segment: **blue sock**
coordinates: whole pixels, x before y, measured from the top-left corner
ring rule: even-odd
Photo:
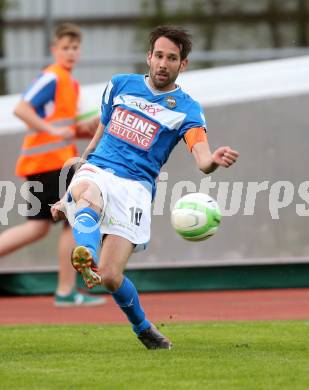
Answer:
[[[78,246],[85,246],[90,250],[94,260],[97,264],[97,253],[101,238],[98,213],[89,207],[85,207],[85,208],[78,210],[75,215],[75,219],[73,229],[73,235],[76,242]]]
[[[151,326],[151,323],[146,319],[145,314],[140,304],[138,293],[133,283],[125,276],[121,285],[117,291],[112,294],[114,299],[121,309],[127,316],[132,325],[133,331],[138,335],[143,331]]]

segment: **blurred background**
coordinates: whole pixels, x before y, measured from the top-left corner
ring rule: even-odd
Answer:
[[[161,24],[174,24],[184,26],[192,33],[194,45],[188,72],[178,80],[184,89],[203,104],[208,123],[211,148],[227,144],[240,151],[240,161],[229,170],[219,170],[210,177],[217,185],[209,192],[226,212],[219,232],[207,242],[187,243],[175,234],[170,225],[170,209],[177,197],[187,192],[203,191],[202,176],[195,167],[192,159],[182,144],[178,146],[159,179],[160,197],[165,199],[164,204],[155,204],[151,241],[149,250],[132,258],[129,269],[186,269],[190,268],[216,270],[215,277],[220,279],[220,271],[229,267],[287,266],[308,263],[308,179],[307,169],[309,161],[307,149],[308,139],[309,69],[308,51],[309,0],[120,0],[116,1],[99,0],[0,0],[0,95],[20,94],[43,67],[51,61],[49,54],[50,35],[55,24],[67,21],[77,23],[83,31],[82,56],[74,74],[82,85],[104,83],[115,73],[147,72],[145,61],[148,34],[152,27]],[[55,250],[58,227],[53,234],[43,241],[0,260],[0,273],[40,271],[53,272],[57,269]],[[2,129],[0,133],[0,180],[13,180],[19,187],[22,182],[14,177],[14,166],[22,140],[22,130],[6,131]],[[9,227],[23,221],[15,206],[8,214]],[[256,197],[248,190],[249,182],[260,183],[267,182]],[[278,216],[270,210],[273,197],[281,204]],[[244,183],[237,186],[238,197],[231,196],[234,183]],[[237,211],[232,213],[232,198],[239,202]],[[6,191],[2,188],[0,201],[2,206]],[[245,280],[239,280],[238,287],[248,286]],[[307,279],[302,271],[302,285],[306,285]],[[259,286],[268,278],[262,273]],[[17,195],[16,204],[25,202]],[[80,143],[79,148],[83,150],[86,143]],[[303,212],[297,212],[299,203]],[[201,288],[209,288],[200,282]],[[220,287],[229,287],[228,282]],[[7,226],[0,226],[1,232]]]
[[[308,42],[308,0],[168,0],[120,0],[116,2],[108,0],[20,0],[0,0],[0,81],[0,94],[21,92],[41,68],[49,62],[49,46],[50,34],[54,24],[66,21],[76,22],[84,33],[82,59],[75,74],[82,83],[94,83],[109,79],[112,74],[145,71],[144,53],[147,48],[147,36],[150,29],[159,24],[176,24],[186,26],[194,35],[194,50],[191,57],[191,69],[205,68],[223,65],[271,59],[306,54]]]

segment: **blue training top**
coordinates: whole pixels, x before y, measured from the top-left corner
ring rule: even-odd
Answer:
[[[103,169],[108,169],[118,176],[134,180],[141,181],[155,194],[155,181],[162,166],[167,160],[173,149],[189,129],[199,127],[206,127],[205,118],[201,106],[178,87],[172,91],[162,92],[152,90],[148,84],[146,76],[135,74],[114,76],[103,93],[101,122],[105,127],[103,135],[94,151],[86,158],[89,162]]]

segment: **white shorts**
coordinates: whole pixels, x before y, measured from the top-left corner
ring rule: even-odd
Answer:
[[[74,215],[76,210],[75,203],[70,195],[70,189],[77,183],[84,180],[94,182],[100,189],[103,199],[104,206],[101,219],[100,230],[102,235],[109,234],[117,235],[125,238],[136,245],[135,252],[145,249],[150,239],[151,209],[151,194],[141,182],[119,177],[108,171],[88,163],[83,165],[75,175],[68,189],[68,197],[66,205],[67,215],[70,223],[74,222]]]

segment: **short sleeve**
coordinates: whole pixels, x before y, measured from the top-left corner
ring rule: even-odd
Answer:
[[[181,127],[179,135],[181,139],[182,138],[183,138],[187,131],[191,129],[192,128],[204,128],[206,132],[207,130],[207,124],[203,110],[200,104],[194,101],[193,101],[187,112],[187,114],[184,122]]]
[[[54,73],[48,72],[42,74],[36,79],[32,82],[28,89],[25,92],[21,98],[31,104],[35,109],[39,109],[47,104],[51,101],[53,102],[55,98],[56,87],[57,77]]]

